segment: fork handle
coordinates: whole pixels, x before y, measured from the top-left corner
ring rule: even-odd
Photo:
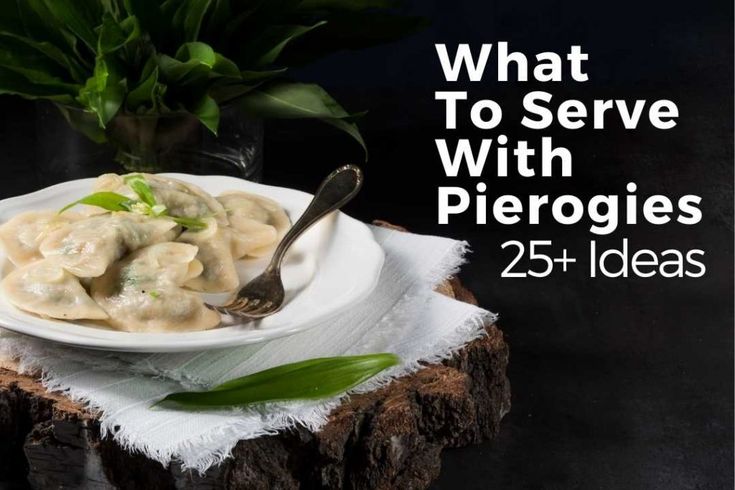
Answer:
[[[363,173],[359,167],[352,165],[346,165],[337,169],[328,175],[321,184],[305,211],[283,237],[276,249],[270,263],[267,268],[267,272],[278,272],[286,252],[295,241],[307,230],[318,221],[332,212],[342,207],[357,194],[363,184]]]

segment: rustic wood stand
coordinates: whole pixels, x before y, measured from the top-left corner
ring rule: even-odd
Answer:
[[[194,489],[349,488],[362,489],[425,488],[440,472],[440,452],[445,448],[464,446],[493,438],[497,433],[500,421],[510,408],[510,388],[506,373],[508,350],[501,331],[494,325],[487,325],[487,336],[473,342],[444,364],[430,365],[416,374],[403,378],[378,391],[353,397],[335,411],[322,431],[317,434],[301,429],[238,443],[232,458],[203,475],[181,470],[176,463],[167,468],[140,455],[129,454],[112,441],[100,439],[98,424],[94,416],[62,396],[47,392],[35,377],[17,374],[10,362],[0,368],[0,489],[12,485],[42,489],[65,488],[96,489],[116,488],[145,489]],[[440,286],[439,291],[463,301],[476,302],[472,295],[454,278]]]

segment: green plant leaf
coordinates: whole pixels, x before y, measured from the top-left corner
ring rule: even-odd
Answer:
[[[216,37],[223,33],[226,25],[232,18],[233,14],[230,0],[214,0],[212,7],[211,5],[209,16],[205,23],[206,25],[206,32],[211,37]]]
[[[301,400],[315,400],[333,397],[343,393],[360,384],[384,370],[400,363],[400,359],[393,354],[382,353],[357,356],[350,356],[314,359],[280,366],[229,381],[205,392],[184,392],[170,394],[154,405],[180,409],[220,408],[237,406],[242,407],[267,402]]]
[[[137,194],[141,201],[152,207],[158,204],[151,188],[143,176],[139,174],[132,174],[124,177],[124,182]]]
[[[250,112],[258,114],[263,117],[289,119],[316,118],[345,118],[350,116],[324,89],[315,84],[294,83],[286,82],[277,82],[259,88],[243,99],[242,107]]]
[[[273,64],[289,42],[327,23],[322,21],[309,26],[293,25],[273,25],[264,27],[255,37],[244,44],[240,53],[237,58],[244,66],[260,67]]]
[[[192,42],[197,40],[203,19],[212,0],[182,0],[173,18],[173,24],[181,30],[183,34],[183,40],[186,42]]]
[[[267,118],[300,119],[307,118],[313,118],[321,120],[349,134],[366,150],[365,144],[359,130],[352,120],[354,116],[348,113],[323,89],[317,85],[313,84],[292,83],[280,82],[259,87],[249,92],[243,96],[239,103],[244,110],[256,116]]]
[[[194,105],[187,107],[187,110],[197,117],[203,125],[209,129],[212,133],[217,134],[220,115],[220,110],[218,104],[212,97],[205,95]]]
[[[156,108],[156,103],[157,95],[160,90],[158,82],[158,76],[159,70],[157,66],[155,66],[149,75],[145,78],[133,89],[129,92],[126,99],[126,104],[132,111],[139,106],[150,103],[152,108]]]
[[[94,0],[44,0],[45,5],[48,10],[60,24],[66,27],[77,36],[93,51],[96,49],[97,41],[98,37],[94,30],[98,22],[100,11],[100,6],[98,1]]]
[[[40,42],[47,42],[57,47],[65,52],[68,57],[81,65],[85,64],[84,58],[80,56],[77,47],[77,37],[67,30],[65,26],[57,20],[50,10],[46,7],[45,0],[26,0],[17,2],[18,10],[22,22],[23,32],[27,37]],[[86,77],[80,75],[80,79]]]
[[[75,104],[73,94],[79,90],[79,85],[60,83],[35,83],[31,82],[24,76],[6,68],[0,66],[0,94],[8,94],[17,95],[29,99],[46,99],[61,103],[70,104]]]
[[[130,207],[131,199],[125,196],[112,192],[97,192],[84,197],[65,206],[58,212],[60,214],[73,207],[79,204],[83,204],[102,208],[111,211],[129,211]]]
[[[118,112],[123,102],[126,90],[125,80],[121,80],[111,72],[107,63],[103,56],[98,56],[93,75],[88,80],[84,87],[80,90],[78,98],[79,102],[97,115],[100,126],[104,128],[107,124]]]
[[[211,68],[214,66],[217,61],[217,57],[213,48],[207,44],[202,42],[188,42],[181,45],[181,46],[177,51],[175,56],[177,60],[183,62],[196,61]]]
[[[163,15],[159,0],[124,0],[123,4],[128,15],[133,16],[137,18],[143,31],[148,33],[154,42],[159,45],[159,48],[165,48],[165,32],[170,26],[170,20]]]
[[[218,53],[215,53],[215,61],[212,67],[212,73],[216,75],[235,78],[241,78],[241,73],[237,65],[232,61],[222,55]]]
[[[164,78],[167,83],[183,87],[192,87],[194,92],[201,89],[205,86],[214,67],[218,62],[222,63],[221,68],[225,70],[223,58],[219,58],[211,46],[200,42],[184,43],[177,51],[175,59],[163,54],[158,57],[158,65]]]
[[[58,63],[41,51],[17,38],[8,36],[0,36],[0,65],[23,75],[30,81],[34,83],[59,83],[72,82],[72,75]]]
[[[250,84],[237,80],[229,83],[222,83],[213,85],[208,92],[209,96],[213,98],[218,104],[225,104],[241,97],[256,88],[259,84],[258,82]]]
[[[0,31],[0,36],[11,37],[44,55],[50,60],[66,70],[75,82],[80,82],[85,79],[84,68],[73,58],[69,56],[61,49],[49,42],[43,41],[38,41],[6,31]]]
[[[103,16],[103,22],[99,34],[97,51],[98,55],[106,55],[115,52],[131,42],[139,38],[141,33],[139,24],[137,20],[134,16],[129,17],[122,22],[124,23],[119,23],[109,14]]]
[[[265,82],[278,76],[288,70],[284,68],[283,69],[259,71],[244,71],[240,72],[238,77],[220,77],[212,82],[208,90],[208,94],[220,104],[226,103],[236,99],[251,91]]]
[[[107,136],[103,128],[101,128],[96,115],[90,112],[85,112],[80,109],[72,108],[62,104],[55,104],[64,117],[74,129],[82,133],[92,141],[96,143],[101,144],[107,141]]]
[[[263,82],[283,74],[289,69],[286,68],[278,68],[280,69],[266,70],[256,71],[250,70],[240,71],[240,77],[243,81],[251,83],[254,82]]]

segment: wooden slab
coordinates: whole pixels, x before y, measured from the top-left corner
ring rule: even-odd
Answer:
[[[494,325],[487,325],[487,336],[470,343],[451,359],[441,364],[431,365],[413,375],[404,377],[377,391],[353,397],[333,412],[327,425],[318,434],[302,429],[240,442],[226,462],[202,475],[182,470],[176,463],[167,468],[142,456],[128,453],[111,440],[101,440],[98,423],[94,416],[61,395],[46,392],[36,378],[20,375],[9,365],[0,368],[0,489],[13,482],[41,489],[66,488],[196,489],[347,488],[361,489],[426,488],[440,472],[440,454],[443,449],[478,443],[496,436],[500,421],[510,408],[510,388],[506,373],[508,350],[501,331]],[[475,298],[455,278],[437,288],[441,293],[475,304]]]

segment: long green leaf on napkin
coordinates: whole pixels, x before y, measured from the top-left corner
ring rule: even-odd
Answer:
[[[314,400],[332,397],[345,392],[390,367],[398,364],[400,360],[396,355],[388,353],[366,355],[320,358],[283,365],[246,376],[228,381],[208,391],[196,392],[182,392],[170,394],[154,405],[169,408],[186,409],[219,408],[237,406],[246,406],[265,402],[299,400]]]

